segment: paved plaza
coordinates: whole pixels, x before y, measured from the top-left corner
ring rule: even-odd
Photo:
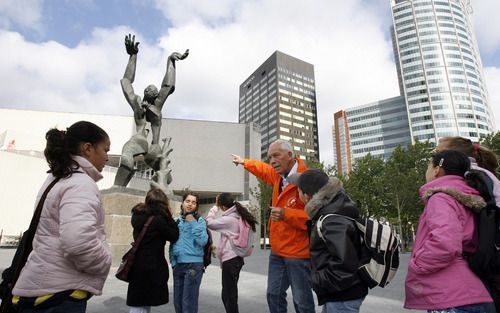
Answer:
[[[264,313],[268,312],[266,300],[266,287],[269,250],[255,250],[252,256],[245,259],[245,264],[240,275],[239,288],[239,308],[241,313]],[[401,263],[395,279],[385,288],[375,288],[370,291],[362,306],[361,313],[378,313],[411,312],[403,309],[404,291],[404,282],[409,254],[401,254]],[[128,312],[128,308],[125,303],[126,299],[127,283],[117,280],[114,276],[113,268],[104,286],[103,296],[93,297],[89,302],[87,312],[93,313],[114,312],[112,313]],[[221,271],[215,258],[213,264],[208,267],[202,281],[200,293],[199,308],[199,313],[225,313],[220,297],[221,287]],[[173,302],[172,274],[169,280],[169,288],[171,303],[157,307],[153,307],[152,313],[174,313]],[[0,272],[9,265],[15,251],[14,249],[0,249]],[[289,290],[288,297],[289,307],[288,312],[293,313],[294,309],[291,299],[291,294]],[[321,312],[321,307],[317,307],[316,312]]]

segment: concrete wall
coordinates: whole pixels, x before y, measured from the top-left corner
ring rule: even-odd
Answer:
[[[4,230],[3,235],[17,235],[28,227],[34,207],[34,201],[41,185],[47,175],[48,166],[41,152],[45,146],[44,136],[49,128],[56,127],[63,129],[80,120],[87,120],[97,124],[107,131],[111,139],[111,154],[121,154],[121,148],[134,132],[133,117],[19,110],[0,109],[0,133],[3,137],[4,145],[0,147],[0,230]],[[240,166],[233,166],[231,153],[258,159],[260,155],[260,133],[250,125],[234,123],[172,119],[164,119],[161,137],[168,136],[173,138],[171,144],[173,151],[170,155],[173,181],[169,188],[174,191],[180,191],[187,188],[209,198],[221,192],[231,192],[239,195],[241,199],[249,199],[248,189],[257,187],[257,180]],[[100,190],[112,187],[117,168],[106,167],[103,172],[104,179],[98,183]],[[25,150],[24,154],[17,151],[5,151],[7,143],[15,139],[16,150]],[[149,188],[147,182],[138,180],[135,185]],[[202,212],[209,208],[212,204],[205,204],[201,206]]]

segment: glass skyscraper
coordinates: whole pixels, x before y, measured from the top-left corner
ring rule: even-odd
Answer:
[[[391,0],[393,23],[392,34],[401,95],[405,98],[412,142],[429,140],[435,142],[442,136],[462,136],[477,141],[494,130],[494,119],[488,103],[488,97],[479,53],[472,26],[470,1],[464,0]]]

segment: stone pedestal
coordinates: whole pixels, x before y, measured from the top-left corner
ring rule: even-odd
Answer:
[[[124,254],[130,248],[133,241],[131,221],[131,209],[137,204],[144,201],[146,192],[127,188],[114,188],[102,191],[102,199],[105,212],[105,225],[108,243],[109,243],[111,251],[113,257],[112,262],[112,266],[115,267],[119,265]]]
[[[105,212],[105,225],[108,243],[110,247],[112,255],[112,267],[117,267],[120,263],[122,257],[127,250],[131,248],[131,244],[134,240],[132,235],[133,229],[131,225],[131,209],[137,204],[145,201],[146,191],[129,188],[119,187],[114,187],[109,189],[101,191],[103,205]],[[176,216],[179,210],[181,202],[180,198],[172,195],[168,195],[170,208],[173,215]]]

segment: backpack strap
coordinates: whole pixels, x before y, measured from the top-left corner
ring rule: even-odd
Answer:
[[[344,215],[332,213],[328,213],[330,214],[323,215],[319,218],[316,224],[316,229],[319,236],[322,240],[322,241],[326,243],[326,240],[322,232],[322,225],[325,219],[330,216],[340,216],[344,218],[348,219],[356,223],[356,220],[350,217]]]

